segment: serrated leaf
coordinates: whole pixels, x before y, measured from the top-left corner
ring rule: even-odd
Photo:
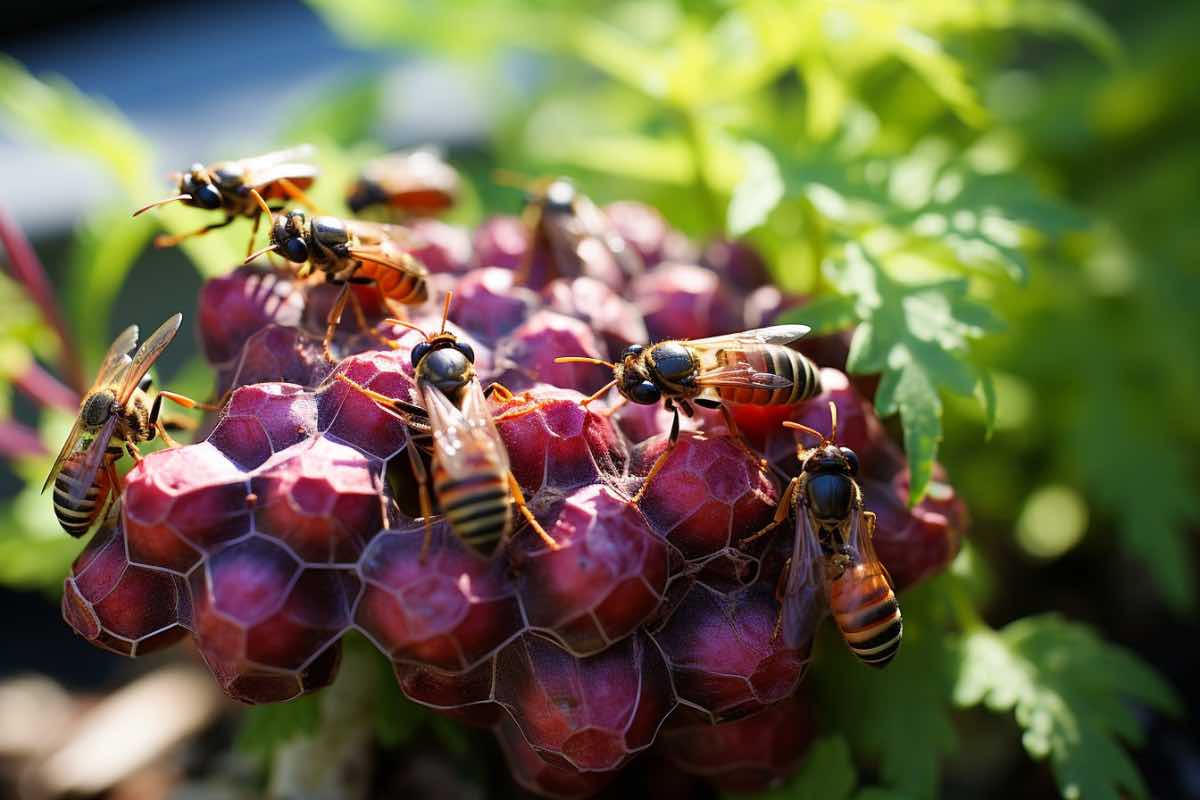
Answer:
[[[1146,789],[1133,763],[1119,742],[1141,743],[1141,726],[1130,701],[1162,710],[1176,710],[1179,701],[1166,683],[1132,654],[1097,637],[1090,629],[1052,614],[1015,621],[1000,632],[982,629],[968,633],[963,642],[962,665],[955,691],[955,702],[963,708],[981,704],[996,712],[1012,711],[1023,732],[1022,743],[1033,758],[1048,760],[1063,797],[1092,800],[1120,800],[1125,797],[1146,798]]]
[[[827,271],[831,281],[841,293],[855,300],[855,311],[861,322],[853,337],[846,368],[853,373],[881,373],[881,382],[874,401],[881,415],[900,413],[911,474],[911,505],[919,502],[927,488],[942,433],[940,389],[971,396],[979,382],[979,368],[969,363],[969,341],[999,327],[999,322],[987,308],[967,299],[967,282],[959,280],[907,283],[892,279],[859,245],[847,245],[844,261],[831,263]]]
[[[847,800],[857,784],[857,776],[846,740],[840,736],[829,736],[815,741],[810,745],[803,761],[795,774],[780,787],[752,796],[764,800],[796,800],[800,798],[819,798],[823,800]]]
[[[950,717],[955,663],[953,650],[949,647],[942,598],[944,579],[938,579],[901,596],[900,602],[904,620],[904,638],[897,657],[883,670],[875,670],[854,659],[835,631],[829,630],[817,645],[823,649],[814,670],[824,728],[843,732],[857,754],[878,763],[883,784],[912,798],[935,798],[939,780],[939,762],[942,755],[954,749],[957,739]]]
[[[288,702],[254,706],[246,710],[243,725],[238,734],[236,744],[239,750],[255,757],[265,758],[270,756],[283,745],[297,738],[310,736],[318,729],[321,716],[320,695],[306,695]]]
[[[779,167],[772,153],[766,148],[754,142],[744,142],[740,148],[745,167],[743,176],[734,189],[729,205],[726,225],[729,235],[736,238],[765,223],[769,215],[784,195],[784,186]]]

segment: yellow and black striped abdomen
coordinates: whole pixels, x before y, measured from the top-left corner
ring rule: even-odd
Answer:
[[[734,366],[740,363],[748,363],[755,371],[773,374],[790,380],[792,385],[787,388],[771,389],[724,386],[717,387],[718,396],[726,402],[733,404],[758,405],[787,405],[800,403],[820,393],[821,387],[819,369],[811,360],[793,349],[779,345],[764,344],[744,350],[722,350],[718,355],[718,362],[723,366]]]
[[[444,515],[452,531],[470,547],[485,555],[490,555],[508,532],[510,496],[506,475],[490,472],[481,472],[471,476],[452,475],[435,463],[433,478],[434,490]]]
[[[895,656],[901,643],[903,630],[901,613],[894,593],[882,570],[876,565],[856,565],[845,571],[841,577],[831,581],[828,589],[830,609],[837,625],[851,651],[864,662],[872,666],[883,667]]]
[[[84,535],[103,511],[112,488],[108,470],[104,465],[92,477],[91,484],[77,501],[70,497],[71,491],[80,484],[81,478],[78,473],[85,454],[80,452],[69,457],[63,464],[54,482],[53,497],[54,512],[63,530],[70,535],[77,538]]]
[[[363,262],[357,274],[371,279],[375,282],[382,296],[403,305],[421,303],[428,299],[428,286],[425,274],[421,271],[397,270],[370,262]]]

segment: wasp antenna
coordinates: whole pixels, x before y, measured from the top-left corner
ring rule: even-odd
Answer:
[[[445,333],[449,310],[453,294],[453,290],[451,290],[446,293],[444,304],[441,328],[441,333]]]
[[[831,428],[830,441],[836,443],[837,439],[837,429],[838,425],[837,414],[837,409],[834,402],[830,400],[829,405],[831,416]]]
[[[819,440],[824,441],[825,436],[817,430],[812,427],[788,420],[781,423],[786,427],[804,432],[814,436]]]
[[[594,358],[578,356],[579,357],[559,357],[555,359],[555,364],[582,363],[600,365],[610,368],[615,368],[615,364],[612,362]]]
[[[423,338],[428,339],[430,338],[429,334],[417,325],[407,321],[394,318],[386,318],[384,322],[400,326],[414,330],[421,334]]]
[[[272,217],[272,211],[259,193],[254,189],[250,189],[251,193],[254,199],[261,209],[268,217],[269,221]]]
[[[248,255],[243,262],[243,265],[248,264],[263,255],[276,249],[276,245],[272,244]]]
[[[133,212],[132,216],[136,217],[154,208],[171,203],[179,201],[192,199],[191,194],[182,194],[156,201],[144,206]]]

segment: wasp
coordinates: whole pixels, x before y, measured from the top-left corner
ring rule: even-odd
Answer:
[[[782,325],[696,340],[670,340],[648,345],[634,344],[624,349],[620,361],[615,363],[587,357],[559,357],[555,363],[597,363],[613,369],[613,380],[582,402],[585,406],[605,395],[615,385],[622,398],[614,410],[629,401],[647,406],[662,402],[674,415],[667,449],[657,458],[632,502],[637,502],[666,461],[679,436],[681,411],[690,417],[694,412],[691,404],[722,411],[728,429],[747,453],[759,460],[744,443],[728,405],[794,405],[821,393],[820,371],[813,362],[789,346],[811,330],[805,325]]]
[[[148,371],[177,333],[183,315],[175,314],[164,322],[130,358],[129,352],[138,345],[138,327],[134,324],[125,329],[110,346],[94,382],[82,400],[78,416],[42,488],[43,493],[54,482],[53,498],[55,514],[64,530],[74,537],[81,537],[101,514],[113,490],[120,486],[114,465],[126,451],[136,461],[142,459],[136,445],[159,436],[170,445],[175,445],[159,417],[163,399],[170,400],[186,408],[216,410],[216,406],[199,402],[173,392],[159,391],[151,404],[147,395],[150,385]]]
[[[268,246],[247,256],[245,264],[265,253],[273,252],[300,266],[297,270],[298,277],[305,278],[318,271],[324,274],[326,282],[342,287],[329,313],[322,346],[325,359],[335,361],[329,346],[347,304],[351,304],[359,324],[365,330],[370,330],[357,297],[351,289],[351,285],[374,285],[386,303],[421,304],[428,299],[427,268],[401,246],[408,238],[408,231],[400,226],[345,219],[325,215],[309,217],[303,210],[293,209],[274,217]],[[259,197],[264,213],[271,213]]]
[[[413,348],[411,358],[420,405],[392,398],[359,385],[341,372],[336,377],[373,401],[414,430],[432,438],[433,490],[451,530],[478,554],[489,556],[512,534],[512,521],[508,508],[514,504],[550,549],[559,548],[532,514],[510,468],[510,462],[487,401],[493,392],[511,399],[511,392],[496,383],[483,390],[475,370],[473,348],[445,329],[451,295],[447,293],[441,330],[432,335],[403,320],[391,320],[396,324],[417,330],[425,339]],[[425,531],[422,559],[429,545],[433,512],[428,488],[429,478],[421,460],[412,447],[406,448],[417,480]]]
[[[176,173],[171,177],[178,183],[178,194],[146,205],[133,213],[135,217],[153,208],[175,202],[196,208],[224,211],[225,219],[185,234],[157,236],[154,243],[159,247],[172,247],[186,240],[229,225],[239,217],[253,218],[254,222],[247,253],[251,250],[261,219],[262,208],[255,195],[271,200],[281,200],[289,197],[312,207],[303,190],[310,187],[317,175],[317,169],[303,160],[313,156],[314,148],[305,145],[254,157],[205,165],[196,162],[187,173]]]
[[[796,447],[802,472],[788,484],[770,524],[742,541],[742,545],[761,537],[793,515],[797,521],[792,554],[783,572],[780,596],[781,608],[776,636],[782,628],[788,646],[800,646],[811,633],[823,598],[851,652],[869,666],[884,667],[897,653],[903,637],[903,622],[891,577],[873,549],[876,515],[864,508],[863,492],[857,481],[860,462],[852,449],[836,445],[837,425],[836,406],[830,402],[831,432],[828,438],[813,428],[789,421],[783,425],[818,438],[818,445],[812,448]]]
[[[529,240],[517,272],[520,282],[527,282],[532,272],[535,255],[539,252],[547,253],[550,273],[547,279],[580,277],[594,272],[590,265],[598,259],[608,256],[624,278],[636,276],[644,270],[641,257],[624,239],[602,210],[565,177],[531,180],[501,171],[497,176],[500,182],[524,189],[526,196],[522,218],[529,235]],[[591,277],[604,278],[597,273]]]
[[[347,192],[346,201],[348,207],[356,215],[367,209],[381,207],[404,216],[415,217],[436,216],[457,205],[460,189],[459,173],[444,160],[436,149],[426,147],[384,155],[367,163]]]

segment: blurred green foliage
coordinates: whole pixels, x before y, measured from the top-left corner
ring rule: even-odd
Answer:
[[[903,596],[907,642],[886,673],[871,672],[826,640],[812,672],[824,732],[795,778],[771,797],[924,798],[937,795],[946,755],[962,749],[959,709],[978,708],[1014,719],[1029,757],[1046,761],[1064,798],[1147,797],[1147,790],[1122,745],[1142,740],[1134,707],[1170,710],[1180,705],[1167,685],[1129,652],[1058,616],[1028,616],[994,630],[983,621],[1041,560],[1093,548],[1109,559],[1156,613],[1186,615],[1196,610],[1195,552],[1200,418],[1191,410],[1200,391],[1200,230],[1194,222],[1200,161],[1193,120],[1200,118],[1199,6],[1167,5],[1120,38],[1082,4],[1065,0],[991,0],[982,4],[933,0],[696,0],[561,4],[534,0],[435,4],[381,0],[309,0],[334,30],[359,47],[412,50],[461,62],[490,105],[494,126],[486,156],[467,167],[482,198],[516,197],[488,185],[492,167],[573,174],[599,200],[633,197],[654,204],[687,233],[745,236],[768,257],[781,288],[813,299],[795,318],[826,331],[855,327],[849,369],[883,376],[875,401],[882,415],[897,414],[911,463],[914,503],[928,485],[935,459],[944,460],[975,515],[974,540],[951,572]],[[29,139],[84,154],[108,169],[125,197],[81,226],[63,299],[92,363],[105,344],[112,299],[153,232],[153,222],[126,220],[128,210],[166,192],[145,140],[105,103],[1,61],[0,122]],[[359,162],[381,149],[368,140],[385,98],[379,76],[364,76],[290,115],[279,144],[308,140],[322,148],[317,201],[337,211],[338,189]],[[0,581],[50,586],[58,582],[76,545],[55,532],[48,506],[27,489],[1,512]],[[321,724],[319,704],[256,711],[246,745],[263,753]],[[427,723],[387,680],[377,682],[377,735],[389,744],[407,741]],[[238,260],[246,241],[241,229],[194,240],[185,249],[201,275],[217,274]],[[48,332],[16,297],[0,345],[48,361]],[[172,233],[198,225],[185,209],[166,209],[155,218]],[[49,462],[29,457],[15,467],[33,486]],[[57,442],[66,418],[48,414],[44,441]],[[472,197],[457,219],[473,223],[482,206]],[[1087,531],[1056,538],[1057,522]],[[0,410],[9,411],[12,387],[4,385]]]

